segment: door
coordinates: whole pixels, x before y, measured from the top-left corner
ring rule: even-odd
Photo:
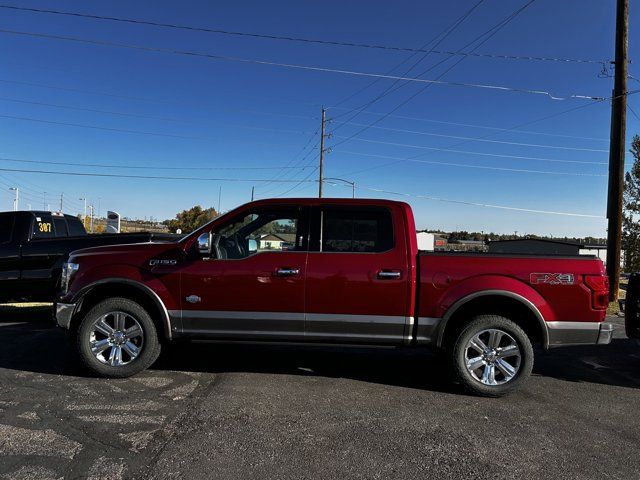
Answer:
[[[188,335],[224,338],[302,340],[304,333],[304,291],[308,242],[308,220],[307,209],[296,206],[259,207],[242,213],[211,231],[214,254],[209,258],[196,257],[191,263],[181,270],[181,300],[183,332]]]
[[[306,306],[307,310],[305,335],[308,340],[394,344],[402,343],[405,333],[409,326],[412,313],[408,311],[411,282],[407,259],[407,248],[402,217],[386,207],[340,207],[328,206],[314,211],[311,232],[311,245],[307,265]]]
[[[6,213],[0,213],[0,301],[4,302],[18,298],[19,290],[18,286],[20,275],[20,245],[19,240],[14,238],[14,221],[17,214],[8,212]]]

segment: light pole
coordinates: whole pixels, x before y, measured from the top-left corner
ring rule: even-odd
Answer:
[[[356,186],[355,182],[346,180],[341,178],[329,177],[325,177],[324,180],[327,181],[339,181],[351,185],[352,189],[352,198],[355,198],[355,190]]]
[[[11,191],[15,191],[15,197],[13,201],[13,210],[16,211],[18,210],[19,198],[19,187],[10,187],[9,190]]]

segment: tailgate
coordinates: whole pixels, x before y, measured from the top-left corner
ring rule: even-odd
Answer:
[[[625,307],[625,324],[627,337],[632,338],[640,339],[640,273],[636,273],[630,276],[626,294]]]

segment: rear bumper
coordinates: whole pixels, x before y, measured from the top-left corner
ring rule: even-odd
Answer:
[[[55,317],[57,325],[62,328],[69,329],[70,327],[71,320],[75,311],[76,304],[70,303],[72,304],[62,303],[55,303]]]
[[[566,321],[558,321],[556,322],[547,322],[548,342],[549,347],[572,345],[581,345],[610,344],[614,328],[613,324],[607,323],[578,322]]]

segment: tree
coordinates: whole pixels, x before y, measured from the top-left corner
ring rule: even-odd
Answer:
[[[185,210],[177,214],[175,219],[169,220],[162,222],[168,227],[170,231],[174,233],[179,229],[184,233],[188,233],[195,230],[219,215],[214,208],[203,209],[200,205],[197,205],[188,210]]]
[[[622,248],[625,252],[625,270],[628,272],[636,272],[640,271],[640,136],[635,135],[633,139],[630,151],[633,155],[634,161],[632,168],[625,175],[625,179],[623,203],[623,225]]]

